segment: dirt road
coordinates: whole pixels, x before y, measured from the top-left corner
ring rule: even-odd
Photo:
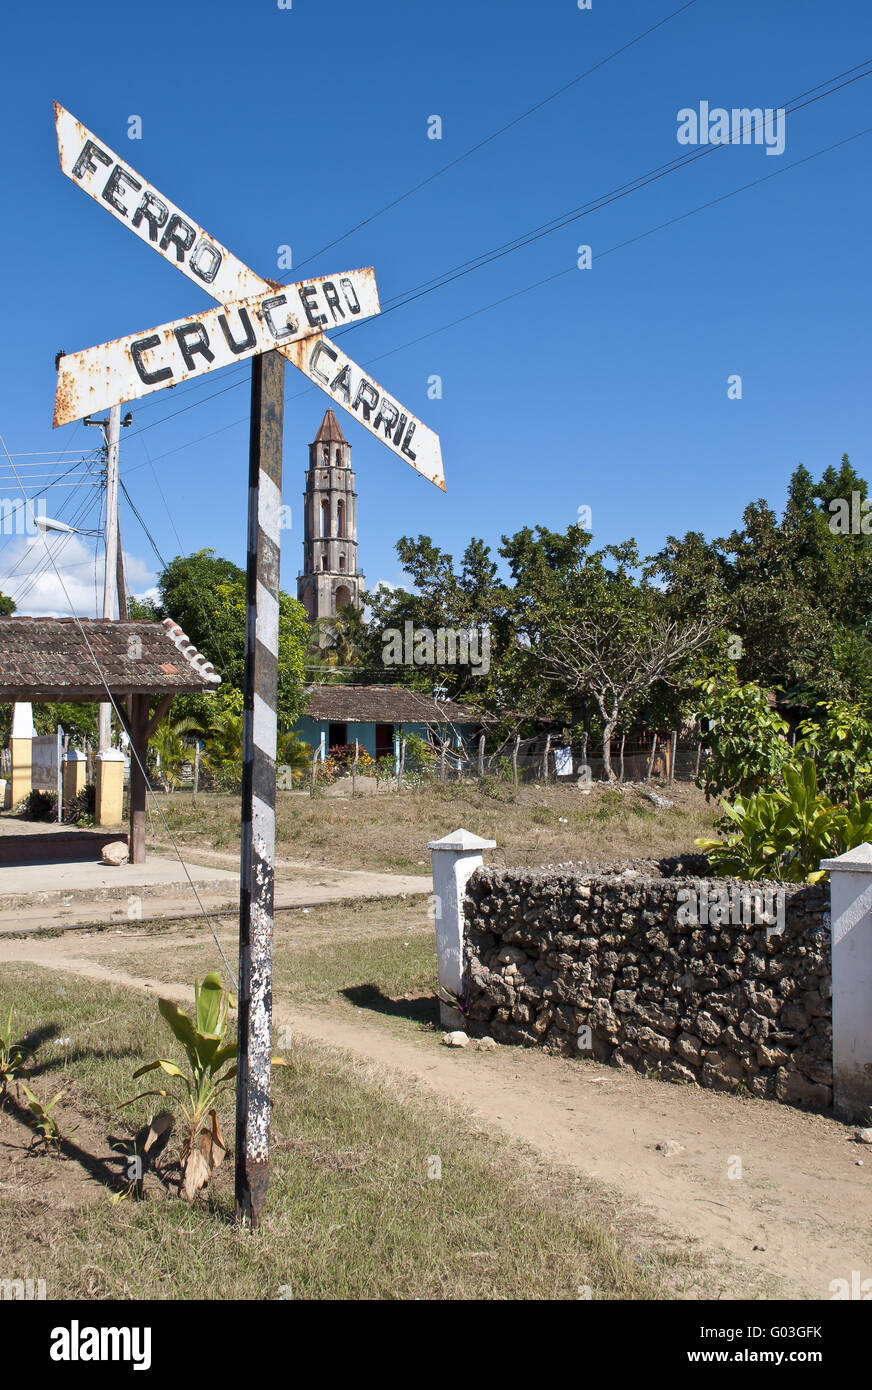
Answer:
[[[362,1011],[291,1009],[278,997],[275,1008],[276,1025],[396,1071],[417,1086],[456,1100],[464,1109],[537,1149],[547,1158],[617,1188],[650,1218],[736,1260],[738,1272],[732,1296],[742,1296],[742,1271],[766,1274],[773,1288],[794,1297],[832,1299],[831,1281],[872,1278],[872,1149],[853,1142],[851,1130],[832,1120],[768,1102],[646,1080],[634,1073],[520,1049],[500,1048],[495,1052],[447,1049],[432,1033],[401,1034],[383,1018]],[[166,942],[158,938],[139,938],[153,946],[154,976],[133,976],[114,968],[110,955],[120,947],[116,932],[87,936],[72,933],[61,938],[0,941],[1,961],[26,961],[185,1000],[191,991],[163,984],[159,973]]]

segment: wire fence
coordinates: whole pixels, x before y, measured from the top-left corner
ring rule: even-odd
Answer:
[[[542,735],[527,739],[517,736],[488,751],[486,735],[466,741],[458,737],[440,740],[432,731],[428,746],[420,737],[397,739],[394,754],[368,765],[379,783],[395,783],[398,788],[426,782],[444,783],[495,778],[518,785],[536,782],[570,785],[609,780],[602,745],[567,743],[558,736]],[[695,781],[704,757],[700,739],[687,732],[672,731],[631,739],[621,736],[612,742],[610,761],[612,779],[620,782]],[[288,788],[308,782],[313,795],[322,778],[324,751],[316,747],[308,772],[281,768],[280,783]],[[350,761],[337,775],[356,777],[358,763]],[[335,780],[336,769],[332,769],[331,780]]]
[[[517,784],[535,781],[564,783],[606,780],[606,761],[602,745],[590,742],[568,743],[559,738],[543,735],[527,740],[517,739],[487,753],[483,741],[464,750],[451,750],[439,761],[441,779],[502,776]],[[620,735],[611,742],[610,755],[611,776],[620,782],[635,782],[656,779],[667,781],[694,781],[699,772],[704,754],[699,738],[687,732],[673,731],[632,739]],[[449,766],[443,771],[441,764],[444,760]]]

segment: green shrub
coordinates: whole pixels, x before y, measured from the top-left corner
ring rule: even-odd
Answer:
[[[23,818],[38,821],[49,822],[57,819],[57,797],[56,793],[33,788],[17,807],[17,814]]]
[[[698,682],[704,695],[697,707],[697,714],[709,725],[701,740],[708,756],[700,768],[699,782],[708,796],[719,796],[727,791],[743,796],[770,786],[778,780],[784,765],[792,759],[794,753],[787,740],[788,724],[769,704],[767,693],[753,682],[742,684],[732,675]]]
[[[63,805],[63,823],[82,826],[90,826],[94,824],[96,794],[95,783],[88,783],[75,797]]]
[[[872,725],[859,707],[838,701],[819,702],[815,709],[822,712],[821,717],[806,719],[799,727],[797,748],[813,755],[820,779],[827,794],[838,799],[844,799],[853,792],[860,796],[872,794]]]
[[[732,803],[721,802],[725,815],[719,823],[722,839],[699,839],[695,842],[718,872],[745,879],[763,878],[792,882],[817,882],[828,875],[818,867],[823,859],[834,857],[872,837],[872,801],[862,801],[853,792],[845,805],[836,805],[819,789],[814,762],[808,757],[801,766],[783,765],[784,787],[733,798]]]

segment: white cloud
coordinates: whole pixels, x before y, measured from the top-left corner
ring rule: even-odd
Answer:
[[[62,617],[72,616],[91,617],[102,614],[104,557],[98,555],[95,566],[94,547],[74,535],[50,533],[46,536],[16,538],[0,550],[0,592],[14,599],[19,615]],[[124,551],[125,581],[129,592],[146,588],[154,582],[154,574],[144,560]],[[56,564],[50,562],[49,551]]]

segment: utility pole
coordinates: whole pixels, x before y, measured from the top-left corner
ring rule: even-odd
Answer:
[[[118,553],[118,467],[120,420],[120,405],[113,405],[110,410],[105,434],[106,456],[105,566],[104,572],[103,619],[114,619],[116,614],[117,557]],[[108,749],[111,744],[111,706],[107,701],[99,705],[98,726],[98,742],[100,750]]]
[[[105,552],[103,614],[104,619],[126,617],[126,596],[124,590],[122,562],[119,541],[118,500],[119,446],[121,420],[121,405],[111,406],[108,417],[97,421],[85,416],[84,424],[99,426],[103,434],[106,469],[106,504],[104,534],[105,540]],[[102,701],[98,708],[98,750],[109,749],[111,742],[111,704]],[[129,425],[132,419],[129,413],[122,423]]]

